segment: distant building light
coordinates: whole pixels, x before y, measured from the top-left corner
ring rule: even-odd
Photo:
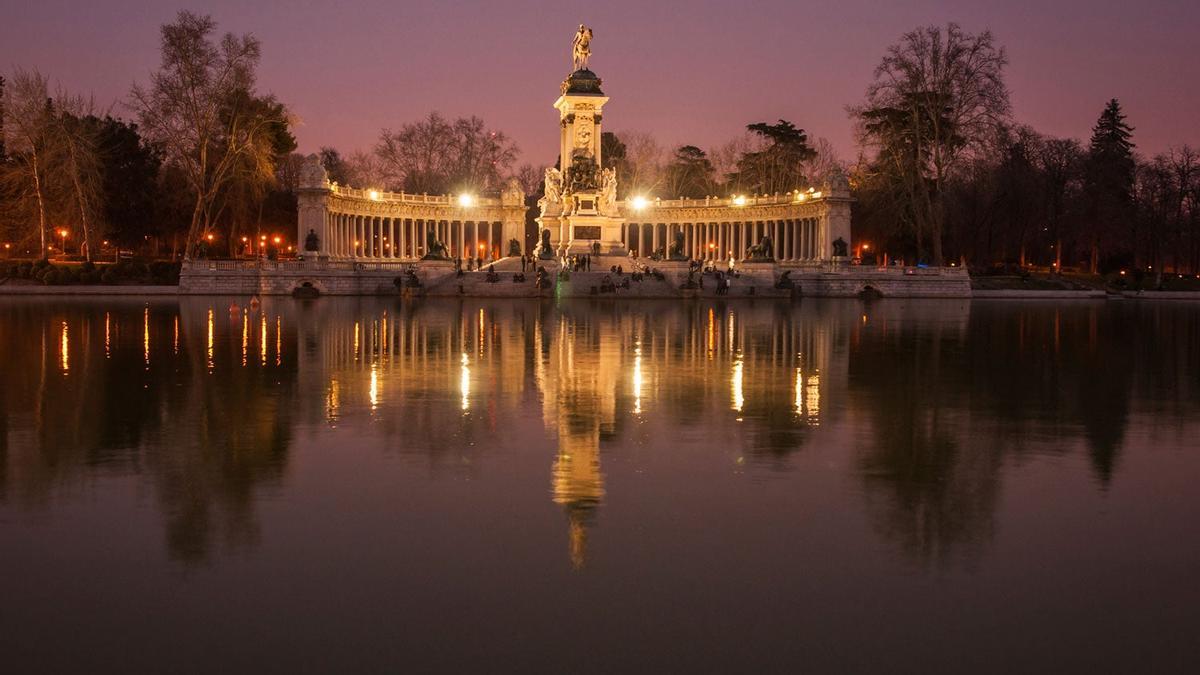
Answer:
[[[732,203],[735,206],[743,206],[747,203],[746,197],[742,195],[733,196]]]
[[[473,195],[464,193],[459,195],[457,199],[458,205],[463,208],[468,208],[474,206],[475,202],[475,198]]]
[[[640,195],[632,197],[631,201],[631,206],[636,211],[641,211],[648,207],[649,201],[646,197]]]

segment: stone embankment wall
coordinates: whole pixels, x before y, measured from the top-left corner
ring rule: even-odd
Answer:
[[[512,278],[520,262],[508,258],[494,264],[500,281],[487,282],[486,273],[476,271],[457,276],[449,262],[427,261],[407,264],[355,263],[193,261],[184,264],[179,287],[180,294],[287,295],[308,284],[324,295],[399,295],[395,280],[412,272],[420,279],[420,287],[404,289],[403,293],[436,297],[595,297],[681,298],[714,296],[717,290],[714,275],[703,275],[703,288],[683,289],[688,276],[686,263],[648,263],[663,273],[664,281],[649,275],[611,293],[599,293],[606,271],[573,272],[569,279],[557,280],[557,264],[547,265],[554,285],[549,289],[536,289],[533,272],[525,272],[526,282],[513,283]],[[886,297],[970,298],[970,278],[962,268],[920,269],[885,269],[842,266],[790,269],[790,278],[799,297],[854,297],[866,291]],[[775,288],[786,268],[767,263],[743,265],[731,284],[727,297],[791,297],[791,290]],[[612,279],[620,284],[629,278],[629,273]]]

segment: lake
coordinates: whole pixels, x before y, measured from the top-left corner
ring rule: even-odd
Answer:
[[[1014,671],[1195,672],[1200,649],[1200,302],[841,301],[617,302],[267,298],[252,308],[245,298],[123,299],[0,298],[0,670],[7,672],[362,672],[1010,672]]]

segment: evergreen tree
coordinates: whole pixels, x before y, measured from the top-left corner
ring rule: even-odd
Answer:
[[[1122,235],[1121,229],[1133,222],[1133,190],[1135,163],[1131,139],[1133,128],[1127,124],[1117,99],[1111,99],[1106,106],[1093,130],[1085,172],[1085,194],[1088,205],[1090,260],[1090,270],[1094,274],[1099,272],[1101,247],[1113,245],[1116,241],[1128,239]],[[1109,257],[1128,253],[1121,250],[1108,250]]]

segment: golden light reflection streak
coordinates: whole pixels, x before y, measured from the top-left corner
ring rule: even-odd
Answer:
[[[242,350],[242,358],[241,363],[242,367],[248,367],[249,324],[248,310],[243,310],[242,315],[242,342],[241,346]]]
[[[379,400],[378,365],[373,363],[370,372],[370,379],[369,398],[371,410],[374,411],[378,408]]]
[[[150,363],[150,344],[149,321],[149,309],[147,305],[144,309],[143,335],[144,359],[144,364],[148,370]]]
[[[174,355],[178,356],[179,350],[179,318],[178,313],[174,318],[174,328],[173,351]]]
[[[796,370],[794,402],[795,410],[797,414],[802,415],[804,408],[804,393],[802,371],[801,367],[797,367]]]
[[[710,307],[708,313],[708,318],[707,353],[709,360],[712,360],[714,356],[716,337],[716,327],[714,310]]]
[[[339,415],[340,409],[340,389],[339,382],[334,378],[330,383],[327,405],[327,420],[331,422],[336,421]]]
[[[805,402],[810,424],[815,425],[819,424],[820,405],[819,380],[819,374],[815,371],[806,378],[805,385]]]
[[[360,324],[357,320],[354,325],[353,353],[356,363],[359,359],[360,333]]]
[[[641,395],[643,383],[642,364],[640,341],[636,344],[634,352],[633,387],[635,399],[634,414],[641,414],[642,410],[641,403]]]
[[[743,386],[743,373],[744,369],[742,355],[738,353],[734,362],[733,367],[731,380],[732,396],[732,409],[740,413],[743,409],[744,405]]]
[[[106,311],[105,318],[105,358],[107,359],[111,358],[110,322],[111,320],[110,313]]]
[[[469,358],[467,352],[462,352],[461,357],[460,383],[461,401],[461,409],[466,412],[469,408],[470,380]]]
[[[60,348],[61,368],[64,375],[69,374],[69,362],[70,358],[69,351],[69,330],[67,321],[63,321],[61,325],[61,335]]]
[[[214,310],[210,307],[207,313],[207,346],[206,350],[207,360],[207,368],[210,374],[214,368]]]
[[[267,319],[265,313],[261,315],[260,324],[260,357],[261,365],[265,367],[267,364],[268,338]]]
[[[485,328],[485,318],[484,309],[481,307],[479,311],[479,325],[478,352],[481,357],[484,352],[484,342],[485,338],[484,334]]]
[[[281,320],[281,316],[277,314],[275,329],[276,340],[275,351],[275,363],[276,367],[281,366],[282,358]]]

